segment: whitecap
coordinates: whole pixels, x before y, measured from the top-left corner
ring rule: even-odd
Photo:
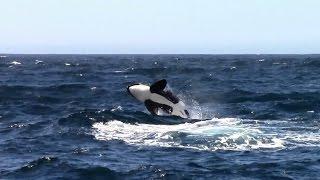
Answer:
[[[35,64],[39,64],[44,62],[40,60],[35,60]]]
[[[111,112],[119,111],[122,111],[123,110],[122,106],[118,106],[113,108],[112,107]]]
[[[275,62],[271,64],[275,65],[287,65],[287,63],[285,62]]]
[[[20,128],[28,126],[24,124],[19,124],[15,123],[15,124],[8,126],[11,128]]]
[[[21,65],[21,62],[15,61],[13,61],[9,64],[16,65]]]

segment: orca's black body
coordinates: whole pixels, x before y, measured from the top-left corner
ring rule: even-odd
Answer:
[[[164,78],[163,80],[158,81],[151,85],[150,87],[142,84],[134,84],[130,86],[128,86],[127,90],[131,95],[144,103],[147,109],[151,114],[158,115],[160,109],[167,113],[168,114],[178,116],[185,118],[187,118],[190,116],[188,111],[185,108],[185,107],[184,103],[180,101],[178,97],[177,97],[170,91],[165,89],[167,82]]]

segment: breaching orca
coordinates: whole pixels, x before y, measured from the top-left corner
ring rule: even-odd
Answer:
[[[165,89],[167,83],[168,82],[164,79],[161,80],[156,82],[150,86],[149,86],[142,84],[134,84],[127,87],[127,91],[134,97],[145,104],[146,107],[149,112],[154,115],[158,115],[161,110],[168,114],[181,117],[184,118],[189,118],[189,113],[185,108],[185,106],[183,102],[179,100],[176,96],[173,95],[171,91]]]

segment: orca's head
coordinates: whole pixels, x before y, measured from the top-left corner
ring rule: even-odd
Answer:
[[[140,84],[132,84],[134,85],[129,85],[127,88],[127,90],[129,93],[130,94],[137,99],[142,102],[143,102],[148,99],[149,99],[151,93],[150,91],[150,87],[146,85]]]

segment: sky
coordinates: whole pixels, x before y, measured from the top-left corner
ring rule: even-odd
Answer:
[[[320,53],[320,0],[315,0],[0,0],[0,53],[38,53],[48,54],[52,53],[89,54],[205,54],[297,54]]]

